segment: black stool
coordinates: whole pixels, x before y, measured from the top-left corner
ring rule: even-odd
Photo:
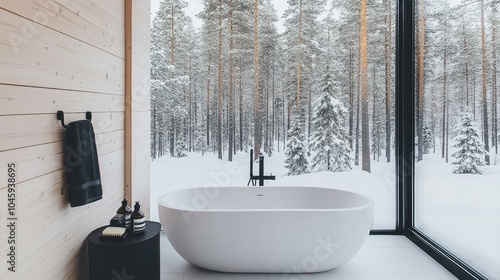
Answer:
[[[161,224],[156,222],[146,221],[146,232],[138,234],[129,233],[124,239],[100,239],[99,237],[102,232],[107,226],[99,228],[91,232],[87,238],[88,248],[89,280],[129,279],[140,280],[160,280],[160,236]]]

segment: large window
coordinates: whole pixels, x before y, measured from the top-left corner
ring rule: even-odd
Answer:
[[[266,181],[265,186],[312,186],[342,189],[363,194],[371,198],[375,204],[374,230],[395,230],[397,186],[395,147],[395,1],[282,1],[203,1],[165,1],[154,1],[151,35],[151,103],[152,209],[156,209],[157,198],[163,193],[176,188],[209,186],[246,185],[249,179],[249,149],[265,154],[266,173],[276,175],[276,181]],[[259,30],[254,30],[253,12],[259,11]],[[152,219],[157,219],[157,212],[152,210]],[[193,9],[201,16],[194,18]]]
[[[193,7],[194,1],[166,1],[153,7],[151,89],[152,209],[156,209],[157,198],[164,192],[177,188],[208,186],[247,185],[250,148],[260,149],[266,158],[266,174],[273,173],[277,179],[265,185],[303,185],[338,188],[365,194],[375,202],[374,229],[390,230],[381,233],[404,233],[462,279],[469,277],[500,279],[500,202],[500,171],[497,154],[498,38],[498,0],[332,1],[328,6],[319,6],[320,1],[297,1],[305,7],[287,7],[286,1],[275,0],[259,3],[259,31],[254,34],[252,13],[254,1],[204,1],[213,5]],[[315,113],[327,94],[334,103],[334,121],[324,121],[323,125],[335,125],[334,129],[321,128]],[[318,154],[334,144],[313,144],[326,136],[335,138],[335,160],[321,163]],[[307,166],[290,164],[288,151],[297,151],[297,146],[311,153],[295,154],[308,160]],[[184,11],[186,6],[200,14],[194,25]],[[255,49],[255,35],[259,41],[259,50]],[[152,220],[157,219],[157,213],[152,211]],[[318,133],[336,131],[336,135]]]
[[[500,187],[500,164],[498,155],[497,102],[498,91],[497,74],[499,45],[498,41],[498,1],[453,1],[449,0],[429,1],[420,0],[416,3],[415,62],[416,99],[415,108],[415,228],[482,274],[490,279],[500,279]]]

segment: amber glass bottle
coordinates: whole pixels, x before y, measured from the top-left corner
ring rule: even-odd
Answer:
[[[139,202],[136,202],[134,206],[134,210],[131,215],[133,228],[133,233],[140,233],[145,231],[146,227],[146,222],[144,213],[140,210],[140,206]]]
[[[125,217],[125,226],[126,228],[130,233],[132,225],[131,220],[132,209],[128,206],[128,202],[125,198],[122,202],[122,206],[118,209],[116,213],[119,214],[123,214]]]

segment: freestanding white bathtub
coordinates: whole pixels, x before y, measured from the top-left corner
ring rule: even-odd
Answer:
[[[211,270],[226,272],[253,273],[309,273],[330,270],[342,265],[352,258],[364,243],[372,226],[374,211],[372,201],[361,195],[334,189],[306,187],[221,187],[217,188],[194,188],[172,191],[161,196],[159,200],[159,214],[160,220],[170,242],[176,251],[191,264]]]

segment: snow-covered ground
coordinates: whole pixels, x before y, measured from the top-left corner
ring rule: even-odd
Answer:
[[[276,175],[276,181],[265,181],[265,186],[307,186],[335,188],[360,193],[372,198],[375,204],[375,215],[374,228],[385,229],[392,229],[395,225],[395,169],[394,164],[380,163],[372,163],[372,174],[361,170],[357,167],[351,172],[324,172],[312,173],[296,176],[284,176],[287,172],[284,166],[284,153],[280,152],[265,158],[265,175],[271,174]],[[190,153],[188,157],[180,158],[165,157],[154,160],[151,167],[151,220],[158,220],[157,203],[159,196],[168,191],[181,188],[205,186],[209,185],[226,186],[246,186],[249,179],[249,153],[237,153],[232,164],[225,160],[217,160],[217,156],[212,153],[203,155],[196,153]],[[254,166],[254,174],[258,174],[258,162]]]
[[[423,161],[416,165],[416,222],[417,227],[438,241],[492,279],[500,279],[500,198],[500,166],[481,167],[484,175],[473,175],[453,174],[454,167],[446,163],[439,156],[426,156]],[[329,172],[312,173],[296,176],[285,176],[284,152],[265,158],[265,173],[276,175],[276,181],[266,181],[265,186],[316,186],[341,189],[363,194],[371,198],[375,204],[375,214],[374,229],[393,229],[395,224],[396,200],[395,168],[394,163],[372,162],[372,173],[361,171],[357,166],[353,171],[333,173]],[[159,221],[157,209],[158,198],[164,193],[176,189],[203,186],[246,186],[249,176],[249,154],[238,152],[232,164],[224,160],[217,160],[217,155],[210,153],[205,155],[190,153],[188,157],[180,158],[165,157],[154,160],[151,167],[151,220]],[[254,174],[258,174],[258,165],[254,163]]]
[[[484,166],[480,167],[483,175],[463,174],[452,174],[456,166],[445,163],[441,157],[434,155],[426,155],[424,160],[416,165],[416,226],[421,230],[453,252],[491,279],[500,279],[500,165]]]

